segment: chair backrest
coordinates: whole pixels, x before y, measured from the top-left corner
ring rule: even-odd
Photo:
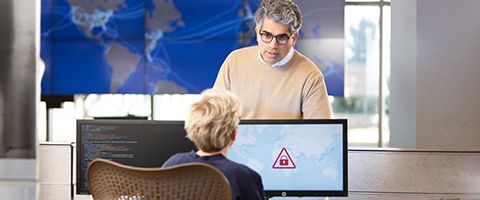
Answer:
[[[121,164],[109,160],[101,159],[95,159],[89,163],[87,177],[89,190],[95,200],[149,200],[153,199],[157,200],[168,199],[206,199],[231,200],[231,189],[228,180],[221,171],[212,166],[202,163],[189,163],[163,168],[154,168],[134,167]]]

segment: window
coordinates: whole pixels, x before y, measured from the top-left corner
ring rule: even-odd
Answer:
[[[346,62],[345,67],[345,97],[335,97],[332,103],[333,115],[336,117],[349,118],[349,145],[354,147],[359,146],[366,147],[383,146],[388,143],[389,138],[388,119],[388,99],[389,91],[387,85],[390,68],[389,48],[390,44],[390,5],[388,2],[375,0],[348,0],[345,6],[345,58]]]

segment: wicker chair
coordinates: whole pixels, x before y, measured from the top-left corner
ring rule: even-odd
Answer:
[[[231,200],[231,191],[228,180],[219,170],[214,167],[207,164],[199,163],[188,163],[165,168],[152,168],[134,167],[121,164],[109,160],[101,159],[96,159],[89,163],[88,170],[88,184],[89,190],[95,200],[136,200],[191,199],[202,199]]]

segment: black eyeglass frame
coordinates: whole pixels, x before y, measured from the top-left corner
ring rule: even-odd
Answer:
[[[270,43],[275,37],[276,42],[281,45],[287,44],[288,40],[290,40],[293,36],[295,34],[288,35],[287,33],[277,34],[279,35],[274,35],[268,31],[260,30],[259,33],[261,40],[266,43]],[[283,37],[281,36],[286,36],[286,39],[284,40],[279,40],[279,37]],[[264,38],[264,36],[270,37],[269,41],[268,39]]]

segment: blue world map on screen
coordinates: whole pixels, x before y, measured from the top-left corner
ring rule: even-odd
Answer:
[[[229,150],[227,157],[232,160],[246,165],[256,171],[261,175],[265,190],[278,190],[282,191],[286,190],[309,191],[343,191],[343,133],[342,125],[338,124],[308,124],[297,125],[287,124],[266,125],[258,124],[241,124],[238,128],[238,133],[235,142]],[[280,163],[284,154],[285,156],[286,163]],[[283,153],[283,149],[287,151],[288,155]]]
[[[132,94],[148,94],[199,93],[204,89],[212,87],[219,69],[227,55],[235,49],[256,44],[253,14],[261,0],[95,0],[42,0],[41,39],[41,56],[47,66],[42,82],[42,95],[104,94],[109,93]],[[343,46],[343,1],[335,0],[326,0],[321,4],[313,0],[297,2],[304,12],[305,20],[301,34],[305,42],[296,46],[299,51],[313,51],[311,47],[320,45],[313,40],[329,38],[340,39]],[[315,61],[324,73],[329,95],[343,96],[343,59],[333,59],[322,55],[327,53],[314,53],[306,56]],[[316,18],[320,15],[331,15],[332,12],[340,24],[332,28],[318,24]],[[343,58],[343,51],[328,49],[328,55],[333,54]],[[332,37],[332,32],[342,33]]]

